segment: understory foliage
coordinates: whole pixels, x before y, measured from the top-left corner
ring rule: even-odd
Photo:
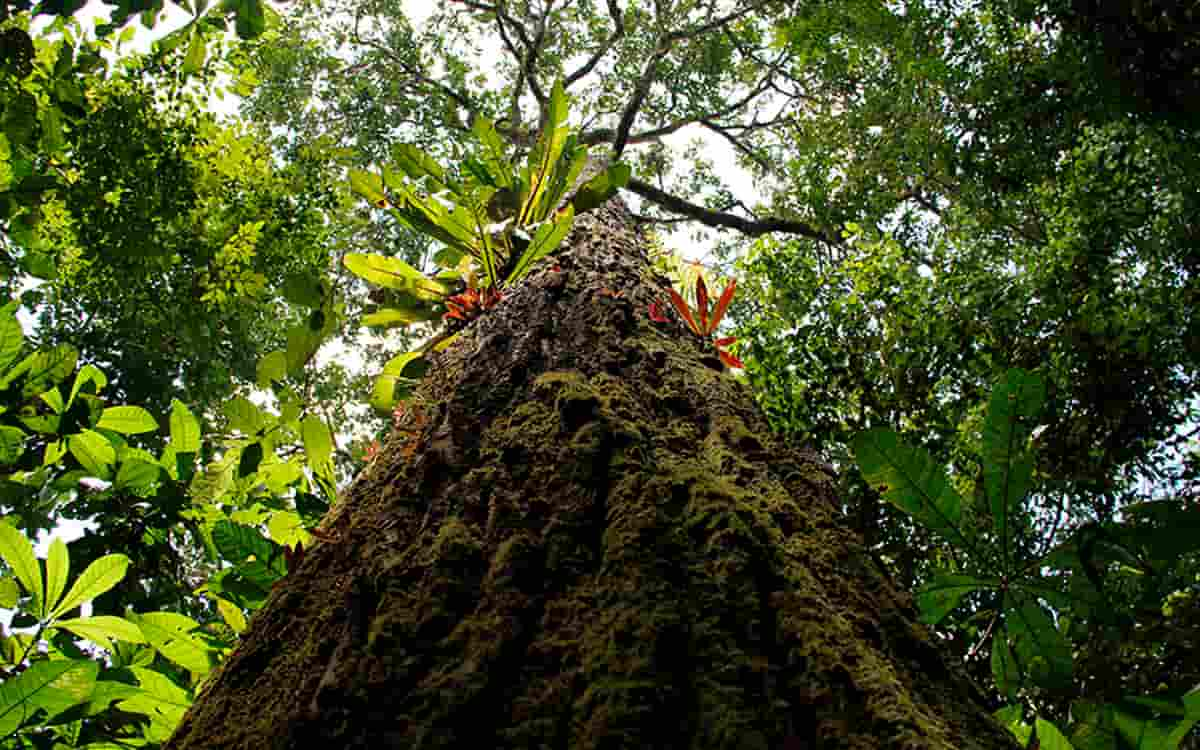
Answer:
[[[280,579],[312,543],[341,486],[380,451],[380,440],[422,425],[422,404],[405,400],[424,371],[424,355],[497,306],[538,263],[549,264],[575,218],[620,190],[659,238],[684,221],[717,244],[706,275],[723,293],[710,300],[702,265],[665,252],[660,268],[679,283],[642,314],[713,339],[722,363],[740,369],[775,429],[822,452],[841,473],[844,523],[861,535],[888,576],[914,593],[924,620],[985,691],[998,718],[1029,748],[1197,748],[1200,620],[1197,219],[1200,214],[1195,11],[1188,3],[991,0],[981,3],[736,0],[445,2],[418,23],[393,3],[306,0],[281,17],[259,0],[166,5],[189,17],[169,35],[153,29],[163,4],[122,3],[96,28],[71,18],[82,4],[0,0],[0,607],[15,613],[0,639],[0,747],[158,747]],[[219,97],[238,100],[240,117],[214,114]],[[145,33],[158,38],[147,55],[130,52]],[[66,523],[84,528],[75,542],[62,542]],[[730,177],[748,172],[753,194]]]

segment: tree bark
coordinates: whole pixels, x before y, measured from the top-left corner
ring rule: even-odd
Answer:
[[[665,297],[666,281],[654,275],[627,209],[615,199],[579,221],[558,261],[543,265],[439,354],[421,387],[409,430],[392,433],[383,453],[346,492],[323,526],[338,541],[318,544],[277,588],[237,648],[203,691],[167,747],[179,750],[298,748],[685,748],[757,750],[835,748],[1016,748],[1013,739],[987,715],[982,694],[943,658],[908,597],[889,585],[839,510],[832,477],[817,459],[772,437],[745,384],[724,371],[712,345],[676,323],[656,324],[647,317],[648,303]]]

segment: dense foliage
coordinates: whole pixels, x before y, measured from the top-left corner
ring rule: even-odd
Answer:
[[[162,4],[124,3],[94,32],[72,19],[79,5],[0,1],[0,527],[0,607],[16,612],[0,643],[0,747],[155,747],[168,736],[204,679],[307,544],[342,483],[375,454],[378,437],[416,415],[400,406],[387,426],[356,405],[392,410],[421,371],[416,343],[430,323],[468,324],[556,247],[574,215],[621,187],[662,243],[680,220],[707,229],[727,283],[711,319],[691,321],[746,378],[778,431],[820,449],[842,472],[846,515],[892,578],[915,591],[922,616],[988,693],[999,718],[1032,747],[1195,748],[1200,708],[1200,562],[1197,221],[1200,214],[1195,9],[1172,2],[779,2],[772,0],[445,2],[419,23],[393,3],[304,1],[281,18],[257,0],[179,4],[191,18],[172,33],[151,30]],[[708,315],[709,299],[696,265],[663,254],[681,289],[646,315]],[[607,166],[572,206],[559,203],[590,151]],[[82,538],[50,542],[40,562],[30,542],[82,521]],[[357,337],[359,324],[412,326],[392,337]],[[238,118],[213,112],[218,92],[241,103]],[[137,34],[159,37],[147,56],[128,51]],[[753,196],[731,180],[733,159],[757,188]],[[717,325],[728,306],[737,354]],[[680,147],[683,133],[709,138]]]

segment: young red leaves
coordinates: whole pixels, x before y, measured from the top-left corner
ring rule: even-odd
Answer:
[[[502,293],[493,287],[482,289],[469,286],[464,292],[447,298],[445,303],[447,310],[442,319],[456,319],[468,322],[478,316],[481,312],[494,306],[502,299]]]
[[[668,289],[668,294],[672,304],[692,331],[703,337],[710,337],[714,334],[728,307],[736,290],[736,280],[731,280],[722,293],[710,313],[708,291],[702,275],[697,277],[696,286],[697,309],[693,311],[681,295],[673,289]],[[743,363],[736,357],[723,349],[736,341],[734,337],[719,338],[714,342],[722,362],[730,368],[744,368]],[[668,322],[657,302],[650,305],[649,316],[652,321],[659,323]]]

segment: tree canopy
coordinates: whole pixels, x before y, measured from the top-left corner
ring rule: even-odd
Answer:
[[[154,745],[165,740],[212,665],[227,652],[346,480],[376,454],[379,439],[414,417],[397,404],[422,369],[403,353],[432,345],[485,309],[558,227],[558,205],[520,222],[489,164],[534,165],[556,127],[572,133],[564,165],[590,148],[597,196],[621,188],[679,286],[680,304],[648,316],[704,307],[696,276],[737,281],[723,332],[739,340],[728,350],[777,432],[820,450],[840,473],[845,523],[863,536],[882,569],[908,589],[947,649],[963,660],[1018,737],[1085,748],[1196,747],[1200,670],[1191,656],[1200,627],[1197,544],[1198,194],[1195,7],[1169,2],[750,0],[449,0],[417,20],[402,3],[303,0],[277,12],[258,0],[170,5],[188,19],[168,34],[156,22],[165,5],[123,2],[97,27],[77,21],[79,3],[0,2],[0,425],[1,605],[20,613],[1,641],[0,737],[15,747]],[[467,207],[496,227],[479,241],[510,261],[501,278],[474,270],[431,216],[442,203]],[[88,522],[85,536],[36,560],[29,542],[70,518]],[[136,34],[158,38],[147,55],[128,51]]]

